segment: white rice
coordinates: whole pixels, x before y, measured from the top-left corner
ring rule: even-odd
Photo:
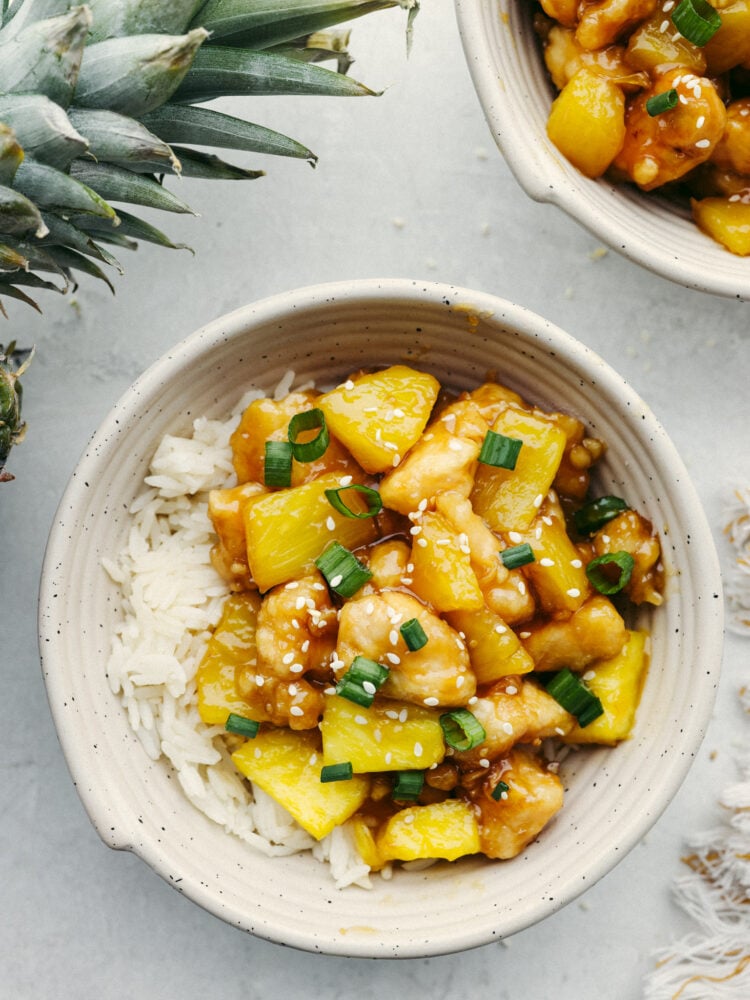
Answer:
[[[115,633],[107,669],[112,690],[120,696],[131,726],[151,759],[167,758],[175,771],[185,795],[195,807],[227,831],[269,857],[308,851],[328,866],[335,885],[370,887],[369,869],[356,851],[348,825],[340,826],[321,842],[314,841],[276,801],[244,780],[235,769],[225,747],[223,727],[205,725],[198,713],[195,675],[212,629],[219,620],[228,588],[210,563],[210,551],[215,539],[207,511],[208,490],[236,485],[228,442],[242,411],[261,392],[247,393],[227,422],[197,418],[191,437],[164,436],[153,458],[144,488],[130,509],[132,521],[126,545],[115,561],[103,560],[104,568],[121,590],[123,615]],[[295,374],[288,372],[273,394],[280,399],[290,391]]]

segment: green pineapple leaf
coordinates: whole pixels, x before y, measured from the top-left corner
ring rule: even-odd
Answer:
[[[153,225],[121,209],[118,213],[119,224],[116,230],[105,220],[90,216],[73,217],[71,221],[82,230],[95,234],[97,240],[114,243],[120,245],[119,238],[139,240],[172,249],[185,249],[194,252],[187,244],[173,243],[166,235]]]
[[[157,34],[176,35],[185,33],[198,9],[202,6],[204,0],[125,0],[119,0],[115,3],[110,0],[87,0],[93,17],[93,24],[90,41],[97,42],[108,38],[147,34]]]
[[[226,162],[215,155],[180,146],[173,147],[179,157],[182,168],[183,176],[195,178],[218,180],[233,180],[256,179],[265,175],[264,171],[244,168]]]
[[[175,213],[196,214],[191,208],[150,176],[133,172],[111,164],[91,162],[80,160],[71,165],[71,177],[88,188],[96,189],[109,201],[124,202]]]
[[[0,185],[0,233],[16,235],[34,234],[39,237],[45,234],[46,228],[40,211],[36,204],[18,191],[5,186]]]
[[[76,130],[63,108],[44,95],[36,94],[0,94],[0,120],[11,127],[23,148],[23,153],[39,162],[64,171],[74,159],[86,153],[88,146],[86,139]]]
[[[87,137],[89,151],[94,160],[100,163],[109,163],[139,173],[179,173],[180,165],[170,146],[137,120],[113,111],[98,109],[77,108],[69,110],[70,121]]]

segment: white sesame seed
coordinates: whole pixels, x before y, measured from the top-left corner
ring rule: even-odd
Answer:
[[[335,695],[337,692],[335,687],[328,687],[324,689],[324,693],[327,695]]]
[[[401,458],[400,454],[398,453],[394,453],[392,461],[392,467],[396,467],[400,464]]]
[[[460,688],[465,684],[465,677],[462,673],[456,677],[455,682],[455,687]]]
[[[294,629],[298,630],[300,628],[300,624],[298,620],[299,619],[294,618],[292,620],[291,618],[291,623]]]
[[[329,531],[334,531],[336,527],[336,522],[332,516],[328,516],[326,520],[326,526]]]
[[[333,588],[339,586],[343,579],[343,576],[340,574],[336,574],[330,581],[330,586]]]
[[[402,585],[407,586],[411,585],[413,581],[413,578],[404,576],[405,577],[401,577],[401,581]]]
[[[385,716],[395,721],[399,719],[399,713],[394,710],[385,710]]]
[[[527,591],[526,585],[523,581],[519,581],[517,587],[518,593],[523,596],[526,595]]]
[[[353,478],[351,475],[344,475],[339,481],[340,485],[343,487],[351,485]]]
[[[576,568],[581,568],[583,564],[581,560],[576,558],[577,559],[572,559],[570,562],[571,567]]]
[[[518,688],[514,685],[508,685],[505,690],[506,694],[510,695],[514,695],[518,693]]]
[[[595,678],[596,674],[594,670],[588,670],[590,671],[586,671],[583,675],[583,679],[588,681],[594,678]]]
[[[581,596],[581,591],[577,588],[571,588],[566,591],[566,594],[572,598],[576,598]]]
[[[382,438],[382,432],[381,428],[377,427],[375,434],[375,439],[377,442],[381,442]]]
[[[305,653],[309,650],[310,642],[310,641],[311,640],[307,639],[302,643],[301,648],[301,652]]]
[[[389,634],[389,640],[392,645],[397,645],[399,640],[399,633],[394,629],[392,629]]]
[[[354,718],[355,722],[360,725],[368,725],[368,719],[364,716],[358,713]]]
[[[259,674],[255,676],[255,683],[258,688],[263,687],[265,682],[265,677]]]
[[[666,19],[661,23],[660,27],[660,31],[665,34],[668,29],[669,29],[670,23],[668,19]]]
[[[510,531],[508,535],[509,540],[515,544],[521,543],[522,537],[520,533],[514,531]]]
[[[416,543],[421,547],[427,547],[427,543],[426,539],[422,538],[417,538]]]
[[[422,498],[419,502],[417,509],[419,512],[423,512],[427,509],[428,502],[427,498]]]
[[[416,525],[410,528],[410,534],[414,536],[415,536],[419,535],[422,531],[422,527],[420,525]]]
[[[408,709],[402,708],[398,714],[398,718],[401,723],[405,723],[408,718]]]
[[[540,494],[534,498],[533,505],[536,509],[540,508],[544,500],[544,495]]]
[[[414,565],[412,562],[408,562],[410,563],[407,563],[406,569],[408,573],[413,573],[414,569]]]
[[[290,672],[297,674],[304,672],[304,668],[302,664],[297,662],[292,664],[290,668]]]
[[[709,139],[703,139],[696,141],[695,146],[701,149],[708,148],[711,144]]]
[[[415,814],[413,813],[408,813],[404,818],[404,823],[408,824],[412,824],[414,822],[415,818]]]
[[[532,633],[528,631],[525,630],[519,633],[519,638],[524,639],[528,639],[531,635]]]
[[[378,689],[376,687],[371,681],[365,680],[362,683],[362,688],[367,694],[374,695]]]
[[[543,557],[539,562],[540,565],[544,567],[551,567],[555,565],[554,560],[548,557]]]
[[[300,717],[304,714],[303,709],[295,705],[290,708],[290,714],[296,717]]]
[[[424,704],[429,707],[436,707],[439,703],[439,699],[433,696],[430,696],[423,699]]]
[[[296,610],[300,610],[304,609],[306,605],[306,601],[304,597],[298,597],[295,602],[295,606]]]
[[[699,129],[703,128],[705,123],[705,116],[701,115],[696,119],[695,126],[698,130]]]
[[[288,691],[290,696],[294,697],[297,695],[298,691],[297,685],[293,683],[288,685]]]
[[[437,540],[435,544],[442,547],[447,546],[451,544],[451,538],[442,538]]]
[[[494,632],[498,634],[505,634],[507,631],[507,627],[501,624],[497,624],[494,628]]]
[[[300,586],[298,581],[291,581],[285,584],[285,590],[291,590],[296,589]]]
[[[400,657],[396,654],[388,651],[385,655],[386,659],[393,665],[398,665],[401,661]]]
[[[514,731],[512,724],[508,722],[504,722],[501,727],[506,734],[512,735]]]
[[[368,601],[365,607],[366,614],[368,615],[372,615],[374,611],[374,604],[372,601]]]
[[[386,764],[390,764],[392,760],[392,751],[387,751],[384,757],[384,761]]]
[[[255,747],[257,748],[254,748],[254,756],[257,760],[258,759],[262,756],[262,751],[259,747]]]
[[[468,700],[468,705],[473,705],[477,703],[479,698],[475,695]]]
[[[479,765],[484,768],[489,768],[490,764],[490,763],[489,759],[485,758],[481,758],[479,761]]]
[[[287,652],[282,658],[282,663],[287,665],[293,662],[294,658],[294,652]]]
[[[462,446],[461,441],[455,438],[451,438],[449,441],[448,446],[449,449],[457,452],[462,450]]]
[[[413,749],[414,756],[418,758],[422,756],[423,748],[420,742],[415,742]]]
[[[310,757],[308,762],[310,766],[314,766],[317,762],[318,758],[318,754],[315,752],[313,752]]]
[[[354,389],[355,385],[353,381],[351,380],[346,380],[343,385],[344,389],[348,390],[349,391],[353,389]]]

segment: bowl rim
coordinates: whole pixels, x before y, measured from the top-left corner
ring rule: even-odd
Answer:
[[[545,132],[529,136],[518,129],[518,119],[531,95],[518,96],[515,103],[506,97],[509,90],[487,27],[491,17],[498,21],[500,12],[513,4],[513,0],[455,0],[456,17],[464,54],[475,90],[494,140],[519,185],[533,200],[555,205],[592,234],[632,262],[686,288],[741,301],[750,301],[750,258],[738,256],[723,248],[691,222],[691,230],[710,257],[717,256],[717,267],[709,268],[702,260],[688,261],[677,244],[664,250],[637,225],[631,225],[626,232],[608,208],[613,198],[638,204],[647,196],[635,189],[615,185],[603,178],[589,179],[572,167],[554,147]],[[662,195],[652,195],[652,205],[668,216],[667,201]],[[515,51],[517,38],[509,35],[510,45]],[[739,289],[737,271],[743,268],[748,272],[739,274]]]
[[[624,379],[587,346],[530,310],[494,295],[439,282],[386,278],[335,282],[306,286],[266,297],[208,322],[179,342],[148,367],[123,394],[91,438],[66,487],[53,520],[43,562],[39,594],[39,645],[48,700],[66,761],[82,803],[100,837],[109,847],[132,850],[169,883],[169,845],[149,835],[130,812],[113,819],[123,804],[99,770],[88,742],[72,727],[61,703],[66,694],[62,671],[54,667],[64,651],[48,610],[52,607],[54,570],[63,566],[71,548],[71,531],[89,494],[88,483],[105,464],[107,448],[113,448],[111,433],[126,420],[134,420],[143,399],[180,373],[182,367],[222,343],[246,336],[253,328],[305,310],[325,308],[328,302],[375,305],[381,301],[416,307],[469,303],[473,310],[540,343],[573,359],[577,363],[595,364],[597,384],[608,384],[636,405],[657,449],[680,472],[684,490],[681,500],[689,512],[692,526],[691,557],[703,560],[705,591],[720,585],[718,558],[702,506],[676,449],[651,411]],[[705,734],[713,706],[721,660],[724,609],[720,601],[702,601],[695,614],[701,618],[706,647],[716,652],[715,664],[707,664],[695,713],[691,718],[691,737],[678,761],[671,761],[672,787],[627,838],[590,865],[586,882],[550,902],[539,900],[526,911],[526,916],[507,921],[503,936],[518,932],[560,909],[613,868],[640,840],[673,798],[687,774]],[[283,926],[257,925],[250,916],[219,901],[206,884],[186,877],[178,890],[215,915],[259,937],[305,950],[352,957],[393,957],[392,946],[380,942],[327,939],[323,944],[315,932],[291,934]],[[396,957],[423,957],[474,948],[497,938],[469,927],[461,941],[414,941]]]

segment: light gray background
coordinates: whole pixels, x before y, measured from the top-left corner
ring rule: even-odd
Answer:
[[[394,276],[440,280],[496,293],[541,313],[595,349],[627,378],[660,418],[688,465],[711,522],[725,567],[729,560],[720,529],[730,489],[750,482],[744,406],[748,387],[748,306],[680,289],[609,252],[555,208],[534,204],[523,194],[495,148],[472,89],[449,0],[425,0],[410,60],[405,60],[401,12],[381,12],[353,26],[354,75],[385,93],[377,99],[266,99],[228,102],[229,108],[306,141],[321,157],[316,171],[302,162],[267,160],[268,177],[243,183],[170,182],[202,217],[152,216],[156,223],[195,248],[196,254],[146,247],[123,255],[126,271],[113,298],[105,287],[88,279],[73,297],[45,296],[43,318],[12,303],[9,322],[0,321],[0,339],[37,344],[37,356],[25,380],[29,437],[11,456],[16,483],[1,487],[0,674],[0,995],[3,1000],[238,997],[443,998],[465,995],[541,1000],[633,1000],[641,995],[642,975],[653,966],[650,952],[692,927],[670,899],[685,836],[715,824],[717,791],[735,777],[731,754],[749,726],[736,701],[748,654],[747,641],[729,636],[714,719],[696,764],[681,790],[644,842],[581,900],[503,944],[430,960],[370,961],[311,956],[245,936],[184,899],[135,857],[105,849],[89,824],[70,780],[50,718],[38,662],[35,613],[43,550],[57,502],[85,443],[115,401],[140,371],[203,322],[267,294],[319,281]]]

